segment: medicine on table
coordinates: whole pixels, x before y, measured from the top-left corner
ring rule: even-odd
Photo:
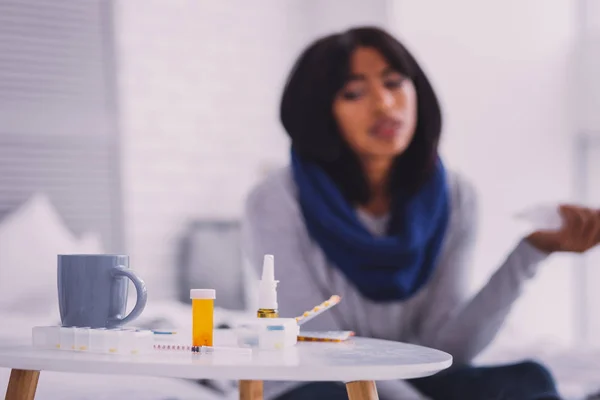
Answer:
[[[255,322],[238,327],[236,331],[239,346],[257,347],[266,350],[277,350],[295,346],[297,343],[297,339],[299,332],[299,327],[295,318],[257,318]]]
[[[148,330],[142,330],[121,328],[113,329],[98,329],[71,327],[50,326],[32,328],[32,344],[34,348],[45,349],[54,349],[70,351],[74,351],[109,354],[124,354],[131,355],[148,353],[153,351],[154,338],[152,332]]]
[[[216,291],[213,289],[192,289],[190,292],[190,297],[192,301],[192,346],[213,346],[214,322],[214,301],[216,297]]]

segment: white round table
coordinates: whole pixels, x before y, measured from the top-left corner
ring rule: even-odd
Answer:
[[[29,346],[15,347],[0,347],[0,367],[12,368],[11,376],[7,391],[6,400],[30,400],[34,398],[39,372],[44,370],[65,372],[107,374],[125,374],[195,379],[213,379],[240,380],[240,399],[256,400],[262,398],[262,380],[318,381],[341,381],[346,383],[350,399],[378,399],[374,381],[385,380],[407,379],[428,376],[449,367],[453,358],[447,353],[424,347],[397,342],[364,338],[353,338],[345,342],[335,343],[311,342],[299,342],[296,347],[275,351],[264,351],[256,350],[243,354],[227,351],[203,354],[158,351],[151,354],[131,356],[97,354],[56,350],[39,350]]]

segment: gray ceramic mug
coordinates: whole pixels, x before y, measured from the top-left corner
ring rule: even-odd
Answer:
[[[129,257],[125,255],[111,255],[100,254],[96,255],[58,255],[58,289],[60,314],[62,326],[73,327],[108,328],[114,328],[132,321],[140,315],[145,307],[147,299],[147,291],[144,283],[129,267]],[[125,316],[128,292],[128,280],[132,281],[136,289],[137,295],[136,305],[130,313]]]

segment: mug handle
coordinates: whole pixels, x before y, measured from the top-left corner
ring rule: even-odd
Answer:
[[[131,280],[135,287],[137,295],[136,304],[130,313],[126,316],[122,318],[117,318],[113,321],[121,325],[123,325],[137,318],[145,308],[147,300],[147,291],[145,283],[129,268],[119,265],[121,266],[115,266],[112,273],[114,277],[123,276]]]

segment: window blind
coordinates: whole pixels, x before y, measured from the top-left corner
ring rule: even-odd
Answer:
[[[122,247],[121,201],[119,178],[119,151],[116,119],[114,67],[111,2],[103,0],[1,0],[0,5],[0,218],[21,203],[34,192],[43,192],[47,194],[71,229],[76,232],[93,231],[100,234],[106,247],[115,251]]]

